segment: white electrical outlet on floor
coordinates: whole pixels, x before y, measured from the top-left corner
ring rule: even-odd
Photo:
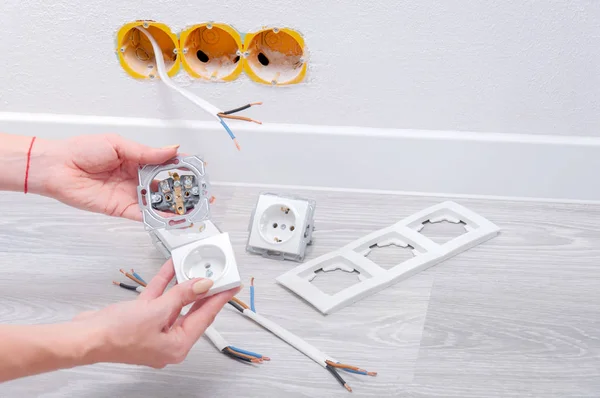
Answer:
[[[315,201],[289,196],[265,193],[259,195],[256,207],[250,221],[247,248],[248,252],[262,255],[269,258],[284,259],[296,261],[302,261],[305,255],[306,247],[311,243],[312,237],[315,206]]]

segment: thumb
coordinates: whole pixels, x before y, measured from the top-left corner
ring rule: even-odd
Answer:
[[[182,308],[203,297],[213,285],[213,280],[200,278],[187,281],[176,285],[161,296],[156,299],[160,304],[167,311],[170,316],[179,314]]]
[[[132,161],[138,164],[159,164],[167,161],[176,156],[178,152],[179,145],[172,145],[161,148],[154,148],[129,140],[117,135],[109,138],[120,158]]]

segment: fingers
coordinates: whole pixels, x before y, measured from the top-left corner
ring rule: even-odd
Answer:
[[[242,287],[238,287],[215,295],[203,300],[195,305],[181,321],[180,325],[184,331],[186,342],[189,348],[201,337],[207,327],[211,325],[217,315],[224,305],[240,291]]]
[[[153,277],[144,290],[139,296],[139,299],[147,299],[145,300],[154,299],[160,297],[164,292],[166,288],[174,277],[175,276],[175,272],[173,264],[172,259],[168,259],[163,265],[157,275]]]
[[[152,192],[157,192],[158,190],[158,185],[160,181],[161,180],[153,180],[150,185],[150,188]]]
[[[142,213],[140,209],[139,205],[136,201],[135,203],[129,204],[124,210],[123,209],[119,215],[119,217],[127,219],[134,221],[141,222],[142,220]]]
[[[179,145],[174,145],[162,148],[154,148],[117,136],[110,135],[108,138],[119,155],[120,158],[130,160],[139,164],[160,164],[176,156],[178,151]]]
[[[179,313],[183,307],[197,300],[211,288],[213,284],[212,280],[208,279],[194,279],[182,283],[175,286],[157,300],[170,312],[175,311]]]

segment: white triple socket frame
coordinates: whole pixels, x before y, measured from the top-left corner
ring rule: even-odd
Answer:
[[[297,197],[270,193],[260,193],[258,200],[249,224],[249,235],[246,248],[249,253],[259,254],[267,258],[296,261],[300,262],[304,259],[307,246],[312,243],[312,233],[314,229],[314,216],[316,205],[314,201]],[[286,219],[293,222],[275,224],[273,220],[282,220]],[[277,237],[281,237],[281,242],[276,241]],[[284,209],[290,211],[285,214]],[[289,227],[294,228],[292,232]]]
[[[422,271],[494,237],[499,233],[499,227],[472,211],[456,203],[447,201],[421,211],[389,227],[379,230],[352,242],[338,250],[324,255],[297,267],[279,277],[275,280],[311,304],[324,314],[328,314],[345,307],[400,281],[408,278]],[[326,294],[311,283],[317,270],[328,270],[340,269],[350,272],[356,269],[360,274],[359,282],[333,295]],[[386,246],[392,244],[413,248],[414,257],[386,270],[366,257],[373,245]],[[455,223],[463,222],[467,232],[443,244],[436,243],[419,232],[426,221],[437,222],[444,220]]]

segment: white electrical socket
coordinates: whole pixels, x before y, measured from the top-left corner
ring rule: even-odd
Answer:
[[[314,215],[316,205],[314,201],[291,196],[280,195],[269,193],[261,193],[259,197],[249,225],[249,236],[247,244],[247,251],[251,253],[260,254],[266,257],[299,261],[304,259],[306,248],[311,242],[312,238]]]
[[[234,255],[234,251],[230,241],[228,233],[221,233],[221,234],[206,238],[192,243],[188,243],[176,248],[171,251],[175,272],[178,284],[194,278],[207,278],[213,280],[213,285],[207,294],[206,297],[237,287],[241,285],[241,280]]]
[[[163,228],[150,231],[150,235],[155,247],[167,258],[171,258],[171,252],[175,249],[186,244],[201,240],[213,236],[220,234],[221,232],[210,220],[206,220],[196,225],[192,225],[191,227],[175,229],[167,229]]]

